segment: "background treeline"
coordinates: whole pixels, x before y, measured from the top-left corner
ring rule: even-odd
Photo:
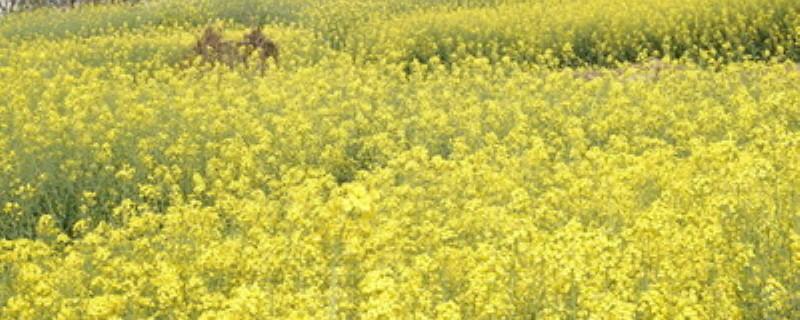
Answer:
[[[142,0],[0,0],[0,15],[11,12],[27,10],[44,7],[73,7],[85,4],[101,4],[124,3],[136,3]]]

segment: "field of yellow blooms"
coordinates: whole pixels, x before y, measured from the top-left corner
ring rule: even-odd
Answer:
[[[133,4],[41,9],[0,17],[0,319],[800,319],[800,2],[793,0],[229,0],[154,0]],[[200,63],[190,50],[209,24],[234,40],[256,25],[280,47],[280,59],[267,61],[267,71]]]

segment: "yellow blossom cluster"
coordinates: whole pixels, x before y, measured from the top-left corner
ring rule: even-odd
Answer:
[[[690,58],[704,65],[715,65],[735,61],[800,59],[800,2],[793,0],[707,0],[631,1],[601,0],[581,1],[539,0],[535,1],[507,1],[495,6],[451,7],[443,6],[422,10],[403,11],[393,10],[372,10],[382,13],[364,23],[358,24],[342,36],[350,51],[367,59],[397,61],[428,60],[435,59],[451,62],[479,55],[498,61],[506,57],[516,61],[559,66],[614,65],[627,61],[641,61],[651,58]]]
[[[800,315],[800,70],[797,64],[800,6],[789,0],[557,1],[386,1],[200,1],[179,2],[163,0],[133,6],[89,7],[70,12],[38,11],[0,19],[0,319],[797,319]],[[249,68],[182,64],[211,12],[228,20],[215,22],[233,39],[246,31],[248,20],[267,22],[263,31],[280,46],[281,58],[263,74]],[[681,51],[652,51],[668,36]],[[22,18],[52,33],[23,32]],[[230,8],[251,3],[250,15]],[[637,62],[626,66],[599,68],[609,63]],[[559,50],[572,41],[574,56]],[[77,25],[84,18],[93,21],[88,30]],[[124,25],[138,13],[140,23]],[[660,40],[640,39],[656,33]]]

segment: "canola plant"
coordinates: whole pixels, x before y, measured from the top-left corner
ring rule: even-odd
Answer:
[[[131,5],[89,6],[71,10],[46,9],[0,17],[0,319],[800,319],[800,24],[800,3],[787,0],[711,0],[625,1],[281,0],[189,1],[157,0]],[[256,23],[279,46],[281,58],[260,72],[246,66],[203,65],[188,53],[209,23],[236,40]]]

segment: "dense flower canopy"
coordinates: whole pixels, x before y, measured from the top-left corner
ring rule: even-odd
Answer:
[[[800,2],[785,0],[554,1],[550,0],[402,1],[161,0],[136,5],[84,7],[72,11],[42,10],[0,18],[0,319],[268,318],[345,319],[800,319],[800,55]],[[237,39],[256,23],[280,46],[280,59],[261,73],[253,68],[183,64],[197,38],[210,23]]]

